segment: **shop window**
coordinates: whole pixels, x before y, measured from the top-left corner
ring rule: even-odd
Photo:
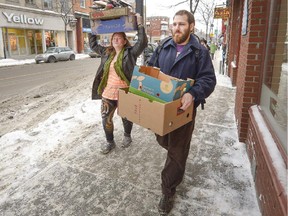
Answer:
[[[287,153],[287,73],[288,69],[287,54],[288,37],[286,16],[287,12],[287,0],[277,0],[275,1],[271,1],[271,5],[269,5],[270,11],[265,53],[265,59],[263,68],[264,72],[260,105],[266,117],[276,133]]]
[[[32,30],[27,30],[27,34],[28,44],[29,54],[34,54],[36,53],[35,46],[35,38],[34,31]]]
[[[248,4],[249,4],[248,0],[245,0],[244,3],[243,11],[242,26],[242,32],[241,30],[242,35],[246,35],[247,34],[248,26]]]
[[[53,7],[52,0],[44,0],[43,3],[44,9],[52,9]]]
[[[19,0],[6,0],[6,3],[19,3]]]
[[[26,43],[25,34],[23,29],[8,29],[8,49],[11,56],[24,55],[26,54]]]
[[[80,0],[80,6],[81,8],[85,8],[86,7],[85,3],[86,5],[86,0]]]
[[[91,28],[90,19],[88,19],[82,18],[82,22],[83,28]]]
[[[14,34],[24,36],[25,34],[23,29],[8,29],[8,33],[11,34],[9,33]]]
[[[51,31],[46,31],[45,33],[46,49],[48,49],[50,47],[55,47],[56,45],[55,37],[55,33],[52,29]]]
[[[17,39],[16,35],[12,34],[9,35],[10,50],[11,54],[19,55],[17,54],[19,54],[18,51]]]
[[[69,6],[69,2],[66,0],[60,0],[60,3],[61,11],[66,13],[72,8]]]
[[[35,0],[25,0],[25,3],[28,4],[35,4]]]

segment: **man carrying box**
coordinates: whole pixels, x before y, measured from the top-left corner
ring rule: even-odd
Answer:
[[[173,207],[174,197],[176,191],[176,187],[180,184],[184,176],[187,157],[189,152],[192,135],[194,128],[196,113],[196,109],[199,104],[204,104],[206,99],[214,90],[216,83],[216,79],[211,59],[208,50],[200,44],[198,40],[190,33],[194,31],[195,21],[194,16],[189,12],[185,10],[179,10],[174,16],[172,30],[172,38],[168,40],[162,45],[157,48],[149,62],[148,65],[158,67],[163,72],[171,76],[182,79],[190,78],[195,80],[194,85],[190,88],[188,92],[183,95],[181,99],[181,109],[185,110],[194,102],[194,109],[192,121],[169,133],[163,136],[156,135],[156,139],[161,146],[167,150],[167,156],[164,168],[161,173],[162,185],[162,196],[158,206],[158,209],[161,215],[165,215],[169,213]]]

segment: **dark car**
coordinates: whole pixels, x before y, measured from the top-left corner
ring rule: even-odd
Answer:
[[[40,54],[35,56],[35,60],[36,64],[38,64],[42,61],[44,62],[53,63],[59,61],[71,60],[75,60],[75,54],[73,50],[71,48],[67,47],[50,47],[44,52],[46,53]]]
[[[86,48],[84,53],[88,54],[91,58],[99,58],[102,56],[100,55],[95,52],[90,49],[92,48]]]
[[[152,56],[157,47],[157,44],[152,43],[148,43],[147,47],[144,49],[144,63],[146,66]]]

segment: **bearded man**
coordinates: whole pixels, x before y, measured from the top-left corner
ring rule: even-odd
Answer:
[[[157,48],[149,62],[148,65],[158,67],[163,72],[171,76],[182,79],[192,78],[196,81],[193,86],[182,96],[180,109],[187,110],[194,101],[194,108],[192,121],[186,124],[164,136],[160,136],[156,134],[157,143],[167,150],[167,156],[165,164],[161,174],[161,182],[162,195],[158,207],[159,212],[162,216],[168,214],[172,209],[177,186],[182,182],[184,176],[187,157],[189,153],[190,145],[196,117],[196,109],[200,104],[204,104],[206,99],[214,90],[216,83],[216,79],[212,62],[208,50],[200,44],[197,38],[192,34],[195,24],[195,20],[193,14],[185,10],[179,10],[174,16],[172,30],[172,38],[166,41],[162,46]]]

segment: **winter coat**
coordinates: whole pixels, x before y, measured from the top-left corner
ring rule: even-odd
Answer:
[[[157,48],[149,62],[148,65],[158,67],[164,73],[174,77],[186,80],[187,78],[191,78],[195,80],[194,84],[188,91],[194,98],[194,106],[197,107],[201,103],[205,103],[205,99],[213,92],[216,84],[216,78],[213,65],[208,50],[203,46],[199,42],[192,34],[189,41],[178,56],[176,59],[177,52],[176,47],[176,43],[171,39],[164,43],[162,49],[159,54],[158,59],[154,66],[153,64],[157,55]],[[198,50],[198,57],[195,57],[195,51]]]
[[[138,57],[143,51],[147,45],[148,41],[145,31],[144,27],[140,26],[139,25],[138,32],[138,39],[134,46],[128,47],[125,48],[123,56],[122,69],[123,67],[124,74],[129,81],[131,81],[133,70],[136,63]],[[101,62],[96,73],[92,88],[92,99],[101,99],[101,95],[99,95],[97,91],[103,75],[105,62],[108,60],[109,56],[106,52],[106,47],[100,45],[97,41],[96,35],[91,35],[90,33],[89,38],[89,44],[91,49],[97,53],[101,55]]]
[[[217,48],[217,47],[213,42],[210,46],[210,53],[213,54],[216,52]]]

